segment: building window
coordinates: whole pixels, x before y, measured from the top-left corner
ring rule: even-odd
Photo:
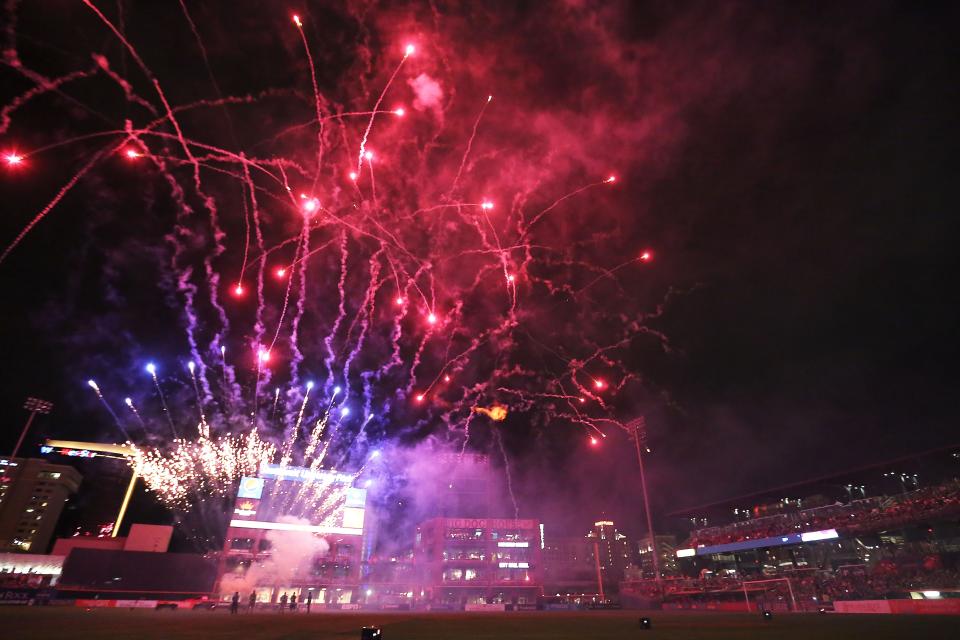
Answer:
[[[479,573],[477,569],[465,568],[448,568],[443,573],[443,580],[446,582],[473,581],[479,579]]]
[[[451,529],[447,531],[446,538],[450,540],[459,541],[469,541],[481,539],[483,535],[483,529],[461,529]]]
[[[235,538],[231,540],[230,545],[232,549],[243,550],[250,550],[253,548],[254,540],[251,538]]]

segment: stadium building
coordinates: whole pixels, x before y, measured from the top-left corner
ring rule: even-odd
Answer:
[[[296,595],[300,603],[310,599],[313,603],[344,606],[356,605],[365,595],[361,587],[363,566],[368,554],[366,518],[366,489],[353,486],[355,475],[328,470],[267,464],[262,466],[257,477],[244,477],[240,483],[219,564],[217,593],[226,601],[237,591],[242,592],[245,603],[251,591],[256,591],[258,603],[275,603],[284,595]]]
[[[666,605],[728,607],[763,606],[796,609],[815,609],[825,606],[846,610],[860,605],[850,603],[907,600],[952,601],[935,607],[954,606],[960,614],[960,451],[954,448],[901,459],[674,513],[696,526],[675,552],[683,577],[663,581]],[[642,580],[621,586],[636,593],[650,588]]]
[[[510,605],[534,607],[542,591],[542,531],[539,521],[530,519],[509,519],[435,518],[424,522],[417,528],[414,549],[414,562],[417,571],[419,603],[437,607],[464,608]]]

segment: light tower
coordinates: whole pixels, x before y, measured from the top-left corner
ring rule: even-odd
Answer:
[[[10,457],[15,458],[36,415],[39,414],[49,414],[53,407],[53,403],[48,401],[33,397],[28,397],[25,402],[23,408],[30,412],[29,416]]]

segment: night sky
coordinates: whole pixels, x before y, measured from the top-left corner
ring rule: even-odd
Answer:
[[[434,142],[458,160],[484,95],[495,96],[477,142],[478,171],[488,182],[529,179],[554,196],[531,196],[532,208],[613,171],[617,187],[572,199],[538,231],[543,242],[583,248],[580,258],[612,268],[647,248],[655,259],[627,267],[576,300],[542,297],[514,338],[520,359],[550,377],[559,365],[537,345],[582,320],[573,305],[644,314],[645,334],[618,358],[636,376],[609,405],[618,420],[646,414],[650,435],[649,477],[656,511],[666,511],[955,443],[958,406],[957,167],[960,59],[956,4],[901,2],[582,2],[549,3],[361,3],[346,11],[329,2],[284,8],[270,2],[187,2],[222,96],[256,94],[269,88],[307,98],[237,111],[229,125],[218,110],[189,122],[190,135],[257,155],[270,131],[310,120],[313,107],[309,71],[290,14],[299,11],[310,39],[321,91],[338,100],[338,87],[359,85],[376,99],[406,37],[422,48],[386,102],[411,104],[417,64],[445,78],[445,107],[412,113],[446,129]],[[169,243],[174,216],[162,176],[111,160],[84,178],[0,265],[2,450],[11,449],[26,414],[19,409],[28,394],[54,401],[55,412],[39,420],[29,442],[44,436],[121,439],[85,382],[96,377],[118,411],[127,392],[149,399],[152,389],[142,363],[151,356],[169,371],[186,359],[179,302],[171,287]],[[602,511],[637,531],[641,518],[629,438],[614,428],[600,447],[590,448],[584,430],[531,410],[512,412],[502,430],[522,513],[577,532]],[[103,78],[71,82],[14,110],[0,147],[27,152],[26,166],[0,169],[0,245],[6,245],[103,143],[77,143],[30,158],[29,150],[146,117]],[[94,66],[90,53],[99,53],[145,97],[151,86],[114,37],[86,6],[32,1],[17,9],[16,47],[24,66],[51,77]],[[96,4],[124,30],[176,105],[217,95],[179,5],[122,1]],[[244,230],[234,192],[221,200],[228,250],[215,264],[230,282]],[[3,105],[36,85],[14,66],[8,29],[0,81]],[[513,158],[542,157],[557,179],[515,173]],[[384,424],[379,434],[416,442],[436,432],[428,419],[399,435]],[[494,454],[494,440],[478,428],[476,448]],[[302,133],[309,163],[315,133]],[[297,228],[279,225],[278,238],[297,234]],[[603,335],[605,319],[586,318]],[[191,184],[189,168],[178,168],[183,184]],[[365,98],[349,107],[370,110]],[[524,333],[545,324],[543,336]]]

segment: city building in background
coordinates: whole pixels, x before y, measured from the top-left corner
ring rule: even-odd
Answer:
[[[350,605],[356,603],[366,595],[361,586],[362,568],[366,560],[366,489],[353,486],[354,475],[327,470],[264,464],[257,477],[245,477],[240,482],[218,568],[218,592],[221,599],[228,599],[235,591],[256,592],[258,602],[275,602],[284,594],[320,604]]]
[[[586,539],[591,544],[590,555],[596,557],[594,565],[599,574],[599,579],[603,584],[601,591],[605,597],[616,593],[628,567],[633,565],[636,554],[634,546],[626,536],[618,530],[611,520],[598,520],[587,534]]]
[[[677,575],[679,571],[678,560],[676,555],[677,541],[674,535],[656,535],[655,537],[661,575],[666,576]],[[627,570],[628,577],[639,578],[653,578],[655,570],[651,552],[652,548],[649,538],[645,536],[636,543],[635,566]]]
[[[599,593],[593,541],[585,536],[559,537],[547,534],[542,555],[543,561],[544,593],[548,595],[595,595]]]
[[[444,518],[433,518],[422,523],[417,529],[414,545],[414,562],[417,570],[418,588],[414,591],[418,604],[456,608],[487,605],[535,605],[543,591],[542,542],[540,522],[529,519]]]
[[[42,459],[24,458],[1,458],[0,463],[0,551],[44,553],[48,548],[58,519],[70,495],[78,491],[82,478],[81,474],[71,466],[51,464]]]
[[[598,554],[600,570],[605,587],[615,590],[616,586],[623,578],[625,570],[633,564],[635,554],[633,546],[625,535],[616,529],[614,522],[607,520],[602,520],[594,523],[593,529],[587,534],[586,538],[593,546],[594,552]]]

